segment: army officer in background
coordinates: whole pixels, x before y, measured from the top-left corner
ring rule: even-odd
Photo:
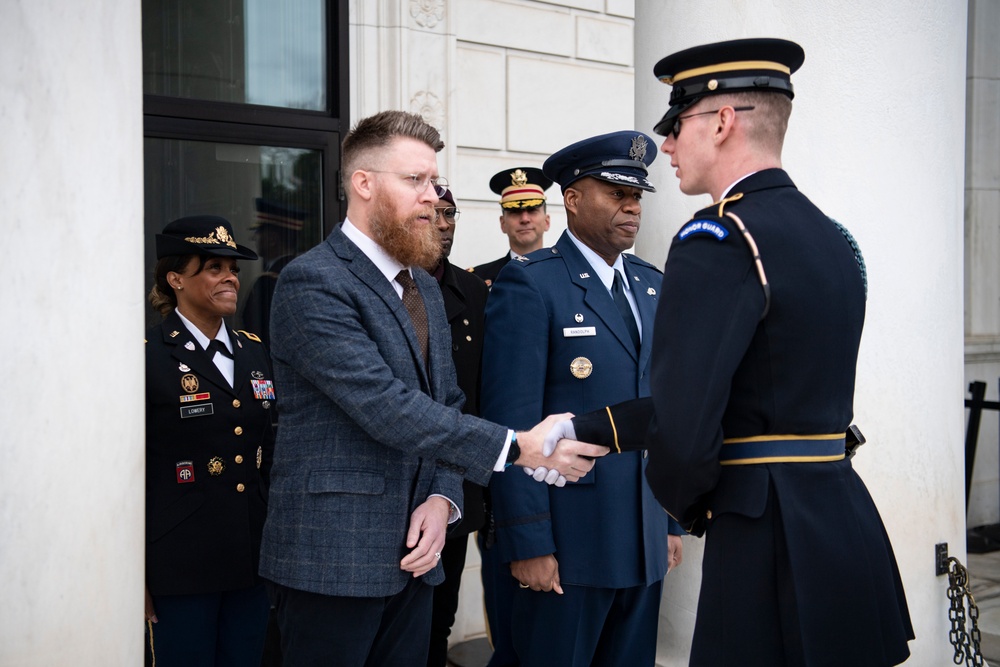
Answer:
[[[267,480],[274,440],[271,414],[276,404],[268,358],[257,334],[227,328],[223,319],[236,313],[239,286],[239,259],[257,259],[255,252],[235,243],[229,221],[216,216],[191,216],[172,221],[156,238],[155,284],[148,298],[165,319],[146,334],[146,613],[151,651],[158,667],[248,666],[260,664],[269,606],[264,587],[257,575],[261,532],[265,517]]]

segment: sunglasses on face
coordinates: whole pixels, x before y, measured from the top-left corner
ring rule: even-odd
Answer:
[[[721,108],[713,110],[695,113],[676,117],[669,132],[676,140],[679,136],[681,129],[681,122],[686,119],[692,118],[694,117],[718,113],[721,109]],[[754,110],[755,106],[743,106],[739,107],[733,107],[734,112]]]

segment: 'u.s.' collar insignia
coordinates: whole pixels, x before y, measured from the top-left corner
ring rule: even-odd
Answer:
[[[648,143],[642,135],[638,135],[632,139],[631,146],[629,152],[629,158],[634,160],[643,161],[647,150]]]
[[[256,465],[257,469],[260,469],[262,461],[262,447],[258,446],[256,454]]]
[[[586,273],[581,273],[580,276],[581,279],[590,278],[590,274],[585,272]]]
[[[176,463],[176,475],[177,483],[192,483],[195,481],[193,461],[180,461]]]
[[[179,335],[180,332],[176,330],[174,330],[168,335],[172,338],[173,338]]]
[[[651,296],[656,295],[656,290],[653,288],[651,287],[647,289],[647,294]]]
[[[571,362],[570,367],[571,374],[578,379],[585,379],[591,375],[593,368],[592,362],[585,357],[577,357]]]
[[[196,392],[199,386],[198,378],[192,374],[187,374],[181,377],[181,383],[182,387],[187,393],[192,393]]]
[[[253,378],[259,380],[264,378],[264,374],[261,372],[256,370],[251,372],[252,379]]]
[[[529,260],[526,256],[519,256],[514,259],[519,262],[528,262]]]
[[[577,323],[581,323],[584,321],[584,317],[582,313],[579,313],[575,314],[574,318]]]
[[[178,370],[185,373],[191,370],[189,366],[183,363],[179,363]]]
[[[188,341],[184,346],[186,350],[193,351],[195,350],[195,345],[192,341]]]
[[[210,475],[215,476],[221,475],[225,468],[223,460],[219,457],[215,456],[210,459],[207,466],[209,471]]]

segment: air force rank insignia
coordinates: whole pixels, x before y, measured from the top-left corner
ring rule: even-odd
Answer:
[[[695,220],[686,224],[678,234],[678,240],[684,241],[687,237],[696,234],[710,234],[720,241],[724,240],[729,234],[728,230],[721,224],[712,220],[703,219],[701,220]]]

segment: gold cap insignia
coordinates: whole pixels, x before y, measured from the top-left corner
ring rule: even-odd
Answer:
[[[185,374],[181,379],[182,388],[187,392],[190,393],[197,391],[199,384],[198,378],[192,374]]]
[[[224,226],[218,226],[208,237],[185,237],[186,242],[197,244],[226,245],[233,248],[237,247],[235,241],[229,236],[228,232]]]
[[[638,135],[632,139],[631,146],[629,152],[629,157],[634,160],[643,161],[648,147],[648,143],[643,135]]]
[[[225,468],[223,460],[219,457],[212,457],[209,461],[207,466],[209,474],[213,476],[221,475]]]
[[[511,179],[512,185],[518,186],[520,187],[525,186],[528,182],[527,174],[521,169],[517,169],[511,173]]]
[[[585,379],[591,375],[593,368],[592,362],[585,357],[577,357],[570,363],[570,370],[573,376],[578,379]]]

